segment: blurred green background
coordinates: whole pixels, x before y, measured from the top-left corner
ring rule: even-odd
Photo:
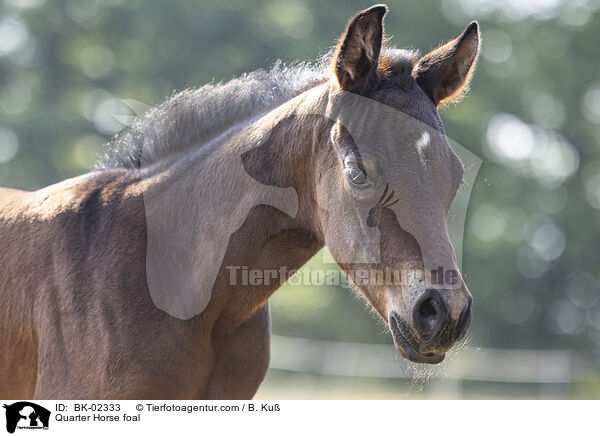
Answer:
[[[476,300],[469,344],[453,354],[443,366],[428,370],[404,364],[393,351],[386,329],[349,290],[336,287],[286,286],[271,301],[274,328],[273,367],[257,396],[264,398],[381,398],[600,397],[600,91],[600,4],[599,0],[547,1],[446,0],[442,1],[388,1],[387,31],[393,44],[426,51],[459,34],[470,20],[479,19],[483,33],[483,50],[469,97],[442,113],[448,136],[484,160],[472,193],[464,240],[463,274]],[[155,105],[177,90],[221,80],[283,60],[314,59],[329,49],[353,14],[371,4],[362,1],[268,0],[168,1],[130,0],[2,0],[0,8],[0,185],[32,190],[90,170],[104,144],[120,126],[113,114],[124,113],[123,98]],[[320,269],[318,258],[309,266]]]

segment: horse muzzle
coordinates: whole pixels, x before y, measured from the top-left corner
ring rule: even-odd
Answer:
[[[453,319],[445,301],[436,289],[427,289],[416,303],[412,311],[411,325],[393,310],[389,315],[388,321],[396,349],[411,362],[435,364],[442,362],[445,357],[445,353],[459,340],[465,335],[470,323],[472,310],[472,297],[469,295],[458,317]]]

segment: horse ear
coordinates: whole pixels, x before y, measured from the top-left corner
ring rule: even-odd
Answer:
[[[334,71],[340,87],[345,90],[359,93],[365,90],[371,79],[375,76],[383,37],[383,19],[388,7],[384,5],[375,5],[359,13],[350,21],[338,47],[335,58]]]
[[[437,106],[450,100],[458,100],[467,92],[472,74],[475,70],[475,66],[480,49],[480,32],[478,22],[472,21],[460,36],[426,55],[420,59],[413,71],[413,75],[421,87]]]

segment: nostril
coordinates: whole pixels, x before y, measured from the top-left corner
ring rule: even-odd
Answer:
[[[447,311],[444,302],[439,294],[436,290],[430,289],[429,288],[419,301],[416,305],[414,310],[413,321],[414,327],[421,336],[429,337],[434,335],[442,328],[446,321]]]
[[[463,330],[466,330],[469,326],[472,314],[472,306],[473,298],[469,296],[468,303],[466,309],[462,312],[460,317],[459,320],[459,328]]]
[[[419,316],[428,329],[433,330],[438,320],[439,312],[436,307],[436,303],[433,298],[429,298],[423,302],[419,308]]]

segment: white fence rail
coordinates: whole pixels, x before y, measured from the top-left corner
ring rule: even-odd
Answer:
[[[452,352],[441,365],[435,367],[412,364],[401,358],[391,345],[365,344],[323,341],[279,336],[273,336],[272,341],[271,369],[334,376],[340,376],[395,379],[411,379],[425,373],[432,388],[439,387],[459,395],[463,381],[511,383],[527,383],[540,385],[540,395],[554,395],[558,391],[564,391],[573,381],[573,352],[568,350],[544,350],[468,348]]]

